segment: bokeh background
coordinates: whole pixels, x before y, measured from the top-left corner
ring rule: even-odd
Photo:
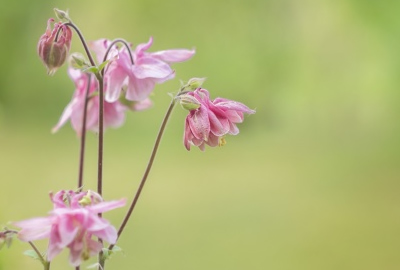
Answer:
[[[157,87],[153,99],[156,107],[148,111],[128,114],[125,126],[117,130],[107,130],[105,137],[105,199],[132,198],[145,167],[161,120],[170,100],[168,93],[176,91],[180,81],[195,77],[208,77],[205,86],[213,97],[220,96],[240,101],[258,111],[239,126],[241,134],[227,138],[228,144],[221,148],[208,148],[205,153],[194,148],[189,152],[181,145],[185,112],[177,106],[170,121],[148,182],[131,220],[119,243],[125,253],[115,255],[107,264],[107,269],[170,269],[211,270],[274,269],[278,270],[345,269],[400,269],[400,142],[399,106],[400,66],[400,1],[325,0],[241,0],[219,1],[210,0],[60,1],[0,1],[0,60],[0,225],[10,226],[8,222],[44,215],[50,210],[49,191],[75,188],[78,168],[78,139],[68,124],[55,135],[49,134],[75,89],[63,67],[50,78],[36,53],[36,42],[45,29],[47,19],[54,16],[52,8],[70,9],[70,15],[88,40],[122,37],[135,44],[147,41],[150,35],[154,37],[153,51],[174,48],[197,48],[196,56],[188,62],[175,64],[177,78]],[[0,269],[42,269],[40,264],[21,254],[30,247],[15,240],[12,248],[0,250]],[[95,189],[96,173],[96,134],[89,134],[85,175],[86,188]],[[72,269],[66,262],[65,252],[52,263],[52,269]],[[121,221],[125,210],[116,210],[105,215],[117,226]],[[75,34],[71,51],[83,51]],[[44,249],[46,242],[40,242],[39,246]]]

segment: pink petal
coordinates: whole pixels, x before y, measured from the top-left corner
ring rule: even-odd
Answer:
[[[93,41],[89,43],[89,46],[92,51],[95,52],[98,63],[102,63],[103,61],[104,56],[107,50],[107,49],[111,43],[112,42],[106,39],[98,39],[100,40]]]
[[[68,120],[70,118],[73,111],[73,107],[77,100],[75,99],[67,105],[64,110],[60,118],[58,123],[52,129],[52,133],[54,133],[58,131]]]
[[[206,108],[204,108],[204,106],[199,107],[196,111],[191,111],[191,117],[188,118],[189,125],[193,135],[198,139],[202,140],[207,141],[210,131],[210,124],[208,116],[208,112]]]
[[[53,217],[45,217],[43,218],[34,218],[17,222],[13,223],[16,226],[22,228],[20,232],[18,234],[18,238],[23,241],[32,241],[42,239],[49,237],[50,234]]]
[[[120,96],[121,90],[123,86],[125,79],[128,77],[126,73],[122,68],[117,67],[113,67],[108,70],[107,71],[105,75],[106,90],[105,93],[105,100],[108,102],[114,102],[118,100]]]
[[[132,67],[132,71],[136,78],[140,79],[149,78],[158,78],[162,79],[170,75],[173,71],[168,64],[156,59],[147,57],[145,57],[140,59],[140,61],[136,62],[134,66]]]
[[[126,203],[126,199],[120,199],[122,200],[117,200],[105,202],[100,202],[100,203],[87,207],[94,213],[102,213],[118,208],[123,207]]]
[[[175,49],[171,50],[165,50],[152,53],[150,53],[151,57],[153,57],[166,62],[180,62],[188,60],[195,54],[195,50],[178,49]]]
[[[150,48],[153,42],[153,38],[151,37],[150,37],[148,42],[140,44],[136,47],[134,55],[135,55],[135,62],[141,57],[143,56],[144,52]]]
[[[154,79],[149,78],[145,79],[138,79],[133,76],[129,76],[129,81],[128,88],[126,94],[126,99],[133,101],[138,101],[145,100],[150,94],[153,89],[154,89],[155,83]]]
[[[188,115],[185,120],[184,138],[184,145],[187,150],[190,151],[190,143],[193,136],[193,135],[190,128],[189,123],[189,119],[188,121],[189,116],[190,115]]]
[[[233,110],[242,112],[250,114],[254,114],[255,112],[255,111],[250,109],[245,105],[239,102],[234,101],[221,98],[216,98],[213,102],[216,106],[224,110]]]
[[[111,244],[115,244],[117,240],[118,236],[117,231],[113,226],[109,225],[109,226],[102,230],[96,231],[91,232],[98,237],[106,241]]]
[[[127,108],[123,106],[118,102],[111,103],[105,102],[104,107],[104,122],[106,127],[111,127],[115,128],[119,127],[124,123],[125,119],[125,108]]]

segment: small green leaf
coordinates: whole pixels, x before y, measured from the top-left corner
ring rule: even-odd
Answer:
[[[95,66],[89,66],[91,67],[84,68],[83,67],[82,72],[88,72],[93,73],[95,74],[99,72],[99,69]]]
[[[36,260],[40,260],[40,258],[37,253],[33,250],[25,250],[27,251],[23,252],[23,254]]]
[[[111,60],[107,60],[105,61],[99,65],[98,70],[101,71],[110,61]]]

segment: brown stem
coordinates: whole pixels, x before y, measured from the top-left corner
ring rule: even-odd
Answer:
[[[118,238],[119,238],[123,231],[134,209],[139,198],[148,176],[153,164],[162,136],[171,113],[175,105],[175,100],[174,98],[171,102],[169,107],[166,113],[158,133],[148,164],[146,169],[139,186],[136,192],[135,196],[125,217],[118,231]],[[107,248],[110,250],[116,245],[114,243]]]
[[[87,107],[89,99],[89,93],[91,82],[91,75],[87,73],[88,79],[85,95],[84,103],[83,116],[81,132],[80,156],[79,158],[80,162],[79,163],[78,184],[78,189],[82,188],[83,184],[83,179],[84,161],[85,151],[86,133],[86,129],[87,111]]]

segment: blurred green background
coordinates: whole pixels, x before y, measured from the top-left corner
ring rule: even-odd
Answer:
[[[208,148],[204,153],[194,148],[188,153],[183,146],[182,137],[185,112],[177,107],[170,121],[148,182],[131,220],[119,243],[125,253],[115,255],[107,264],[107,269],[170,269],[211,270],[274,269],[278,270],[343,269],[400,269],[400,165],[400,108],[400,21],[398,1],[324,0],[281,0],[215,1],[211,0],[69,1],[1,1],[0,88],[0,224],[46,214],[51,207],[47,192],[62,189],[75,189],[78,166],[78,140],[69,123],[55,135],[49,134],[75,89],[63,67],[51,78],[36,55],[36,44],[45,29],[47,18],[54,17],[52,8],[70,9],[70,15],[88,40],[122,37],[135,44],[147,41],[150,35],[154,37],[153,51],[174,48],[196,48],[197,54],[188,62],[173,65],[178,78],[157,87],[153,98],[156,107],[145,112],[130,113],[124,126],[117,130],[107,130],[105,137],[104,198],[132,198],[145,167],[161,120],[170,100],[167,93],[176,91],[180,81],[195,77],[208,77],[205,86],[213,95],[240,101],[258,111],[239,126],[241,134],[227,138],[228,144],[221,148]],[[16,240],[11,249],[0,250],[0,269],[41,269],[40,264],[21,254],[29,246]],[[96,173],[96,135],[89,133],[85,178],[86,188],[95,189]],[[52,263],[52,269],[73,269],[66,264],[67,251]],[[117,226],[121,222],[125,209],[105,214]],[[71,51],[83,51],[75,34]]]

